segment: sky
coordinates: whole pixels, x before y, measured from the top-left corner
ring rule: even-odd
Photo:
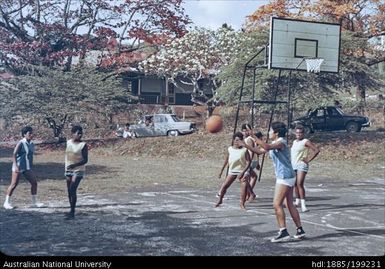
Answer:
[[[216,29],[222,26],[225,22],[236,30],[240,30],[246,19],[246,15],[251,15],[258,7],[269,2],[264,0],[185,0],[183,5],[186,10],[186,12],[195,25],[212,29]]]

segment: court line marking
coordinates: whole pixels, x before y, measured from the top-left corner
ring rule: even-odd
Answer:
[[[322,227],[326,228],[330,228],[336,230],[341,230],[349,232],[368,236],[380,239],[385,239],[385,236],[376,235],[355,231],[351,229],[359,229],[357,228],[343,228],[331,225],[332,224],[325,223],[327,224],[322,224],[306,220],[301,218],[301,222],[307,223],[313,225]],[[203,200],[199,200],[195,198],[181,196],[176,194],[172,194],[167,192],[165,194],[169,195],[170,196],[174,196],[179,198],[191,200],[191,201],[202,202],[207,204],[211,204],[213,203]],[[258,210],[252,209],[254,210],[246,210],[246,212],[254,212],[274,217],[276,215],[269,213]],[[379,226],[375,227],[370,227],[370,229],[378,229],[385,228],[385,226]],[[236,209],[239,208],[231,205],[230,205],[226,205],[232,209]],[[322,216],[321,219],[323,218]]]

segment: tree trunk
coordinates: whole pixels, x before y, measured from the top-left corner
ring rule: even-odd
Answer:
[[[356,88],[356,99],[359,103],[358,108],[358,113],[363,114],[364,114],[365,110],[365,98],[366,94],[365,89],[360,87],[360,85],[357,85]]]

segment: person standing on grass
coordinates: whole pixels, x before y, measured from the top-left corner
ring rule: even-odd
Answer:
[[[6,209],[13,209],[10,199],[19,182],[21,174],[30,182],[31,186],[32,203],[31,207],[42,207],[43,204],[37,202],[37,181],[35,176],[32,170],[33,164],[33,157],[35,149],[34,143],[32,142],[33,134],[33,130],[31,126],[27,126],[21,129],[21,134],[23,138],[18,142],[14,150],[13,155],[12,176],[11,183],[6,192],[6,197],[3,206]]]
[[[240,143],[243,139],[243,134],[240,132],[236,132],[233,136],[233,141],[232,146],[228,147],[228,150],[226,154],[224,163],[219,175],[219,179],[227,165],[229,166],[229,171],[227,176],[220,189],[219,194],[219,199],[215,207],[217,207],[222,204],[223,198],[227,190],[236,179],[240,181],[241,185],[241,192],[240,205],[241,209],[245,209],[246,195],[248,191],[252,197],[255,198],[255,195],[252,191],[249,182],[250,173],[248,172],[250,164],[250,157],[246,148],[242,147]]]
[[[81,180],[85,177],[85,165],[88,161],[88,147],[86,143],[82,141],[83,129],[79,126],[72,126],[71,132],[72,138],[67,141],[67,145],[65,155],[65,175],[67,179],[67,185],[68,195],[70,206],[70,212],[66,215],[66,219],[75,219],[75,210],[77,199],[77,189]]]
[[[295,192],[296,196],[295,205],[297,206],[301,205],[302,212],[308,211],[305,200],[305,191],[304,184],[305,178],[309,169],[309,164],[321,151],[309,140],[305,138],[304,131],[304,127],[301,125],[297,125],[295,128],[295,134],[296,138],[293,142],[291,149],[291,162],[294,170],[296,174],[296,179]],[[312,152],[313,155],[309,156],[309,148]]]
[[[257,145],[261,146],[264,150],[268,151],[273,162],[276,178],[275,192],[274,195],[273,204],[279,229],[278,235],[270,241],[272,242],[281,242],[290,240],[290,236],[286,227],[286,218],[283,203],[285,202],[291,216],[296,226],[296,234],[294,238],[299,239],[303,238],[305,235],[301,222],[299,213],[293,203],[293,189],[295,185],[295,174],[290,159],[290,153],[287,142],[285,139],[287,129],[285,124],[281,122],[273,122],[271,130],[269,132],[269,137],[274,141],[270,144],[263,141],[254,135],[252,135]],[[245,147],[255,152],[258,148],[251,147],[243,143]]]

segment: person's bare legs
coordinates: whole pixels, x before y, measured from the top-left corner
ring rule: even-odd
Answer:
[[[235,175],[228,175],[225,180],[220,189],[219,194],[219,199],[215,206],[216,207],[218,207],[223,202],[223,198],[228,189],[235,180],[237,176]]]
[[[302,171],[297,171],[296,186],[296,197],[301,199],[305,199],[305,192],[304,183],[306,175],[306,172]]]
[[[251,201],[255,200],[256,196],[253,190],[256,183],[257,177],[258,177],[253,168],[252,170],[251,168],[250,173],[250,178],[249,183],[247,187],[247,192],[246,199],[247,201]]]
[[[42,207],[43,205],[43,203],[41,203],[37,202],[37,187],[38,185],[36,177],[33,171],[32,170],[28,170],[23,173],[23,174],[28,181],[30,182],[31,186],[32,208],[33,207]]]
[[[289,186],[282,184],[276,184],[275,189],[273,204],[273,205],[275,212],[278,225],[280,229],[282,228],[286,228],[285,211],[284,213],[283,204],[284,200],[287,196],[287,192],[292,191],[292,190]]]
[[[11,205],[10,198],[12,195],[19,182],[20,176],[20,174],[21,173],[12,171],[12,175],[11,182],[6,192],[6,197],[3,206],[6,209],[11,209],[15,208]]]
[[[26,179],[30,182],[31,186],[31,195],[36,195],[37,193],[37,181],[35,176],[33,172],[34,171],[28,170],[24,172],[24,175]]]
[[[251,169],[250,172],[250,177],[251,177],[250,181],[250,185],[252,189],[253,190],[256,184],[256,183],[258,176],[257,172],[253,169]]]
[[[300,199],[299,192],[297,185],[297,183],[299,179],[298,180],[298,175],[297,170],[295,170],[296,178],[296,182],[294,187],[295,195],[296,199],[298,199],[295,203],[296,206],[299,206],[299,199]]]
[[[70,207],[70,211],[67,215],[67,219],[73,219],[75,216],[75,211],[77,199],[77,189],[83,177],[82,176],[78,176],[74,175],[71,177],[67,177],[68,197],[69,197]]]
[[[7,189],[6,195],[8,196],[12,196],[13,193],[19,182],[20,177],[21,173],[20,172],[16,172],[12,171],[12,175],[11,182],[8,188]]]
[[[289,191],[286,194],[286,206],[288,209],[291,216],[297,228],[302,226],[299,213],[296,207],[294,206],[293,201],[293,192],[292,187],[289,187]]]
[[[304,184],[305,178],[307,173],[303,171],[299,171],[298,169],[297,173],[296,186],[296,197],[300,199],[300,203],[302,211],[303,212],[309,211],[308,210],[306,207],[305,198],[306,200]],[[297,193],[298,191],[298,195]]]
[[[249,188],[250,188],[249,183],[247,178],[244,178],[240,179],[240,205],[241,209],[246,210],[245,206],[246,198],[246,194]]]

